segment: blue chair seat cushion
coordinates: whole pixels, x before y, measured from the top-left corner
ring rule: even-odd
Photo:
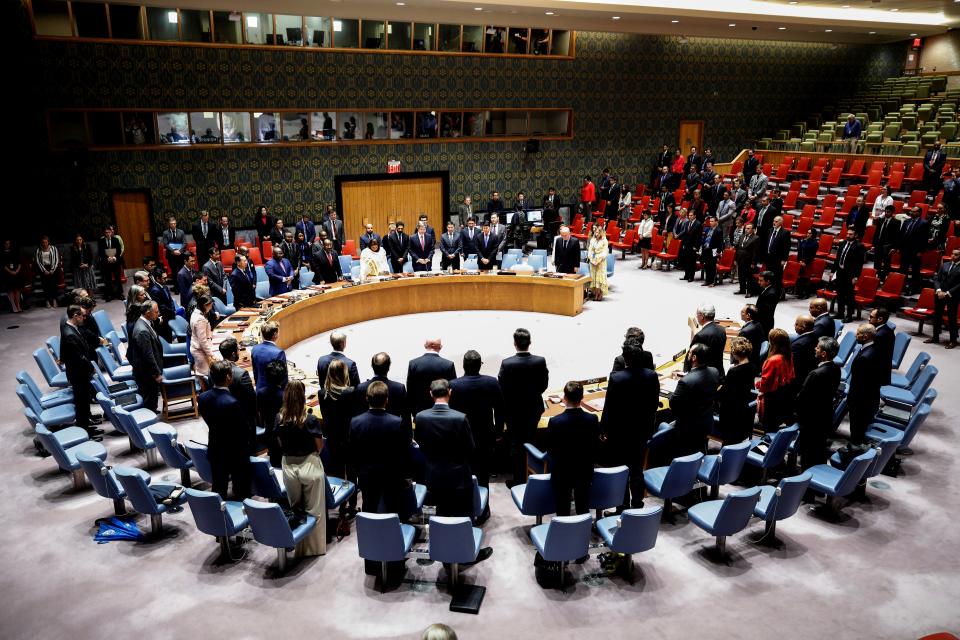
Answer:
[[[613,550],[613,538],[618,529],[618,523],[617,525],[618,516],[610,516],[601,519],[596,522],[596,527],[599,534],[605,545]]]
[[[664,466],[645,470],[644,473],[644,481],[648,490],[659,496],[661,490],[665,479],[669,470],[669,466]]]
[[[156,413],[156,412],[148,408],[140,408],[132,409],[129,407],[123,407],[129,412],[136,423],[142,428],[156,424],[160,420]]]
[[[293,537],[294,543],[299,543],[306,535],[310,533],[317,523],[317,518],[314,516],[306,513],[304,522],[291,531]]]
[[[40,404],[43,409],[47,409],[67,404],[73,404],[74,401],[72,389],[62,389],[62,390],[44,394],[40,398]]]
[[[123,365],[118,367],[111,373],[110,377],[114,380],[120,381],[131,380],[133,379],[132,365]]]
[[[538,525],[533,527],[530,532],[530,537],[532,541],[541,555],[545,560],[552,561],[552,560],[544,555],[544,551],[546,542],[547,534],[549,527],[549,523]]]
[[[754,515],[766,521],[776,515],[772,512],[768,513],[770,505],[776,494],[776,487],[768,485],[760,486],[760,497],[758,502],[754,508]]]
[[[427,492],[427,487],[423,484],[415,483],[413,487],[416,502],[416,506],[418,510],[422,509],[424,504]]]
[[[510,490],[512,499],[517,507],[522,513],[522,508],[523,500],[526,488],[526,484],[522,484],[513,486]]]
[[[914,404],[915,400],[914,394],[908,390],[891,385],[881,387],[880,393],[882,398],[886,401],[910,405]]]
[[[707,483],[711,483],[711,477],[718,466],[719,462],[719,455],[706,455],[703,459],[702,463],[697,475],[698,479],[703,482]]]
[[[711,500],[691,506],[687,511],[688,518],[709,533],[713,534],[715,521],[725,500]]]
[[[331,476],[329,475],[327,479],[333,494],[333,504],[326,505],[327,509],[331,509],[337,507],[353,494],[354,484],[347,480]]]
[[[405,553],[409,551],[415,539],[416,533],[416,529],[411,525],[403,523],[400,524]]]
[[[227,528],[228,535],[235,535],[244,529],[248,525],[248,520],[243,508],[242,502],[232,501],[225,501],[225,524]]]
[[[867,439],[875,441],[883,441],[895,437],[899,434],[903,434],[902,430],[894,426],[885,423],[875,422],[870,425],[866,433]]]
[[[891,386],[899,388],[907,388],[911,386],[911,381],[903,374],[892,373],[891,376]]]
[[[89,440],[89,436],[84,428],[74,426],[70,426],[52,433],[54,437],[65,450],[85,442]]]
[[[75,470],[79,467],[79,463],[76,458],[77,454],[81,453],[92,458],[98,458],[101,462],[105,460],[107,456],[107,449],[99,442],[89,440],[64,450],[71,466],[70,470]]]
[[[488,503],[489,499],[489,489],[485,487],[479,486],[478,490],[480,498],[480,502],[481,510],[485,509]]]
[[[811,487],[831,495],[835,494],[835,489],[839,481],[843,474],[842,470],[823,464],[812,466],[809,470],[812,476],[811,483]]]
[[[43,410],[39,418],[40,422],[47,426],[57,426],[72,423],[76,420],[74,407],[71,403],[67,405],[62,405]]]
[[[61,371],[53,375],[48,384],[52,387],[69,387],[71,386],[64,371]]]

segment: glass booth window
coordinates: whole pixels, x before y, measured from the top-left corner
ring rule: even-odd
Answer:
[[[363,134],[361,129],[362,115],[357,112],[338,112],[337,117],[340,129],[338,137],[343,140],[352,140],[361,139]]]
[[[530,114],[530,135],[565,136],[569,134],[569,113],[566,111],[532,111]]]
[[[455,52],[461,51],[461,29],[460,25],[453,25],[441,24],[439,27],[438,47],[440,51]]]
[[[414,113],[409,111],[395,111],[391,113],[390,139],[404,139],[413,137],[413,131]]]
[[[84,112],[51,112],[49,115],[51,144],[56,147],[84,146],[88,143]]]
[[[482,26],[473,26],[463,25],[462,51],[467,52],[481,52],[483,49],[485,31]]]
[[[484,48],[484,52],[489,53],[505,53],[506,28],[490,26],[484,30],[485,37]]]
[[[144,29],[142,19],[141,7],[137,6],[111,4],[109,6],[111,31],[113,39],[140,40],[145,39]]]
[[[277,37],[276,44],[284,44],[292,46],[303,46],[304,35],[303,30],[302,16],[282,15],[276,15],[276,25]]]
[[[469,137],[483,137],[486,132],[486,124],[488,117],[488,112],[482,111],[475,111],[473,112],[465,112],[463,119],[463,135]]]
[[[389,119],[388,121],[389,114],[386,112],[369,112],[364,114],[364,140],[373,140],[388,139]]]
[[[526,28],[512,27],[508,30],[507,47],[509,53],[514,54],[525,54],[529,52],[529,30]]]
[[[359,48],[359,21],[355,19],[347,19],[335,18],[333,21],[333,46],[340,48]]]
[[[417,112],[417,138],[433,138],[437,137],[438,125],[437,117],[435,111]]]
[[[214,30],[217,43],[228,44],[243,44],[242,28],[243,18],[241,12],[216,11],[213,13],[214,19]]]
[[[246,42],[250,44],[274,44],[273,31],[273,21],[272,14],[266,13],[247,13],[243,13]]]
[[[251,130],[250,113],[246,112],[222,112],[223,130],[223,138],[225,143],[241,143],[253,141]]]
[[[100,3],[78,2],[72,2],[72,8],[78,37],[85,38],[108,38],[109,34],[106,5]]]
[[[210,16],[210,12],[205,10],[187,10],[185,9],[180,11],[181,25],[181,40],[187,42],[212,42],[211,33]]]
[[[304,112],[284,112],[281,114],[282,124],[282,140],[285,142],[310,141],[310,136],[309,115]]]
[[[154,129],[153,117],[152,113],[134,112],[123,113],[123,121],[125,140],[128,145],[133,145],[154,144],[156,140]]]
[[[531,29],[531,40],[530,45],[532,49],[530,52],[536,55],[545,55],[549,53],[550,33],[548,29]]]
[[[183,112],[170,112],[166,113],[158,113],[157,118],[161,144],[189,144],[190,140],[190,129],[189,125],[188,114]]]
[[[63,0],[33,0],[32,6],[37,35],[44,36],[60,36],[69,37],[73,36],[69,15],[68,3]]]
[[[570,48],[571,34],[569,31],[561,30],[553,30],[551,35],[550,52],[551,55],[556,55],[565,56],[569,55]]]
[[[522,136],[527,135],[527,112],[523,111],[491,111],[489,117],[487,124],[487,135],[494,136]]]
[[[306,17],[306,31],[304,35],[307,39],[307,45],[313,47],[331,47],[331,19],[320,17]]]
[[[412,49],[420,51],[430,51],[434,50],[434,32],[435,26],[431,24],[416,23],[414,27],[413,45]],[[457,41],[455,50],[459,50],[459,29],[457,32]]]
[[[385,30],[385,25],[383,21],[364,19],[362,22],[362,47],[368,49],[381,49],[385,47],[385,40],[384,36]]]
[[[336,114],[332,112],[313,112],[311,115],[311,136],[312,140],[332,141],[336,139]]]
[[[199,144],[216,144],[221,142],[221,134],[219,112],[192,112],[190,115],[191,133],[193,142]]]
[[[462,112],[442,112],[440,122],[440,137],[445,138],[457,138],[461,137],[462,127]]]
[[[279,114],[275,112],[255,112],[253,115],[256,128],[257,142],[265,142],[270,143],[280,141],[280,132],[278,126]]]
[[[180,41],[179,28],[179,17],[177,9],[151,7],[147,7],[148,39],[156,41]]]
[[[387,48],[395,50],[410,50],[412,46],[412,23],[408,22],[394,22],[390,21],[387,26],[387,37],[388,39]]]
[[[120,112],[88,112],[87,119],[92,144],[102,146],[118,146],[123,145],[124,139],[121,116]]]

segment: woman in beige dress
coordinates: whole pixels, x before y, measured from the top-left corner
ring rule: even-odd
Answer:
[[[594,224],[592,234],[587,249],[587,260],[589,264],[591,283],[591,290],[594,300],[600,301],[608,290],[606,272],[606,265],[609,248],[603,224]]]
[[[212,298],[207,295],[202,295],[197,300],[197,304],[190,317],[190,352],[194,362],[194,375],[205,377],[209,375],[211,364],[220,359],[219,354],[213,349],[212,329],[207,316],[213,306]]]
[[[317,523],[313,530],[296,545],[295,557],[322,555],[326,552],[327,530],[325,497],[326,487],[325,471],[319,457],[323,444],[320,422],[316,416],[306,410],[304,385],[301,381],[291,380],[284,391],[283,402],[277,421],[277,434],[282,454],[282,470],[289,503],[293,509],[300,509],[317,518]]]

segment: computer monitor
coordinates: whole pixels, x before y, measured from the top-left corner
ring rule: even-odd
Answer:
[[[286,30],[287,43],[298,43],[302,42],[303,37],[302,33],[302,29],[299,27],[287,27]]]
[[[314,46],[320,46],[320,47],[324,46],[325,36],[325,31],[321,30],[313,30],[313,42]]]
[[[542,223],[543,219],[543,211],[539,209],[531,209],[526,212],[527,223]]]

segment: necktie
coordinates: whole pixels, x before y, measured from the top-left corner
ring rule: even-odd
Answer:
[[[207,225],[206,223],[202,223],[202,234],[205,238],[207,235]]]
[[[112,243],[110,238],[107,238],[107,247],[108,249],[111,248]]]
[[[420,234],[419,236],[421,247],[421,248],[425,250],[425,243],[423,234]]]
[[[774,229],[771,233],[770,241],[768,247],[768,253],[772,253],[775,242],[778,234],[778,230]]]
[[[839,261],[839,265],[841,269],[845,267],[846,258],[850,247],[850,243],[845,243],[845,245],[841,257]]]
[[[325,254],[327,255],[328,263],[329,264],[332,266],[332,255],[329,251]]]
[[[489,235],[484,235],[484,247],[486,247],[488,243],[489,237]]]
[[[934,151],[931,156],[931,164],[935,163],[938,156],[938,152]]]

